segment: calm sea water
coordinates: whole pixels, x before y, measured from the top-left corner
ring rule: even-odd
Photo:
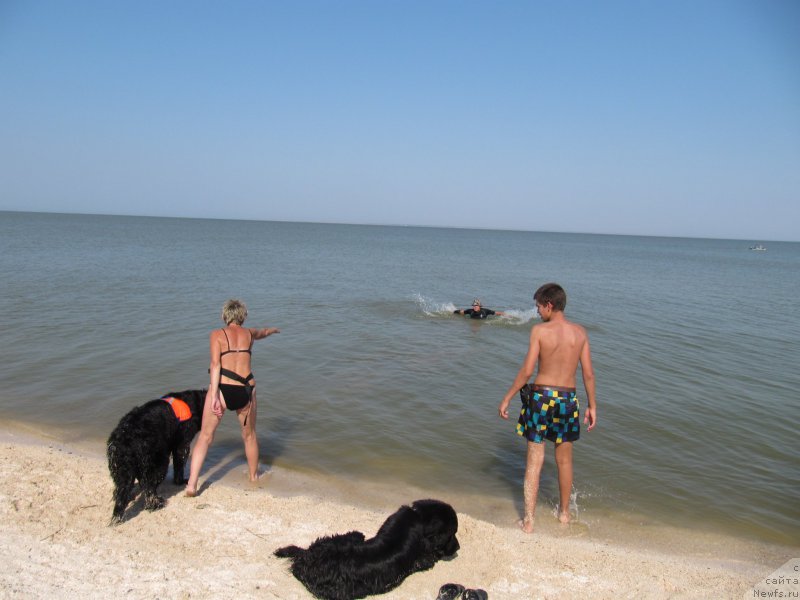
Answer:
[[[768,243],[768,252],[750,252],[749,241],[658,238],[422,228],[37,214],[0,212],[0,381],[0,418],[61,430],[64,437],[102,443],[121,416],[133,406],[168,391],[207,386],[207,335],[219,325],[219,306],[230,296],[248,303],[251,326],[279,326],[283,333],[256,344],[252,366],[259,384],[259,434],[263,462],[289,469],[439,490],[460,490],[487,499],[521,499],[525,444],[509,422],[497,418],[496,408],[522,361],[535,315],[531,294],[542,282],[559,281],[568,292],[567,316],[585,325],[590,335],[598,384],[599,423],[575,445],[576,502],[583,520],[628,515],[689,529],[707,529],[766,541],[796,544],[800,536],[800,451],[799,444],[800,243]],[[209,460],[229,455],[244,462],[234,418],[226,418]],[[477,323],[451,314],[476,297],[510,316]],[[556,474],[549,451],[540,499],[545,505],[557,502]]]

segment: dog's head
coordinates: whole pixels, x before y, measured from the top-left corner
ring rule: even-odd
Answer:
[[[452,506],[444,502],[436,500],[419,500],[412,503],[412,508],[418,515],[422,524],[424,535],[429,545],[431,551],[437,558],[453,557],[460,548],[456,535],[458,528],[458,519],[455,511]]]

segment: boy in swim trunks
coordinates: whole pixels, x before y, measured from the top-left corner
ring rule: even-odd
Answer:
[[[527,355],[515,379],[498,408],[499,415],[507,420],[510,400],[520,391],[523,405],[517,426],[517,433],[527,438],[527,458],[524,486],[525,514],[520,526],[527,533],[532,533],[540,476],[545,454],[544,439],[554,442],[560,494],[559,519],[562,523],[570,522],[569,505],[573,479],[572,445],[580,436],[579,408],[575,392],[575,375],[580,364],[588,405],[583,419],[590,432],[596,424],[595,380],[591,362],[589,340],[584,328],[567,320],[564,315],[566,295],[562,287],[552,282],[539,287],[534,296],[538,312],[543,322],[532,327]],[[538,365],[533,385],[527,384]]]

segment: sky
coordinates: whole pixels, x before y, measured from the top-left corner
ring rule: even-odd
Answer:
[[[794,0],[422,1],[175,1],[0,0],[0,210],[379,224],[800,241],[800,3]]]

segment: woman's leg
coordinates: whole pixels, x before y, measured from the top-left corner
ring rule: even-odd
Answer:
[[[197,492],[199,475],[206,457],[208,449],[213,441],[215,432],[222,418],[214,414],[212,409],[213,399],[208,392],[205,401],[201,430],[191,454],[191,458],[190,473],[186,488],[186,496],[195,496]]]
[[[259,451],[258,442],[255,430],[257,409],[256,390],[253,388],[251,400],[248,406],[238,411],[237,414],[241,425],[243,442],[248,465],[250,481],[257,481],[258,477],[259,455]]]

